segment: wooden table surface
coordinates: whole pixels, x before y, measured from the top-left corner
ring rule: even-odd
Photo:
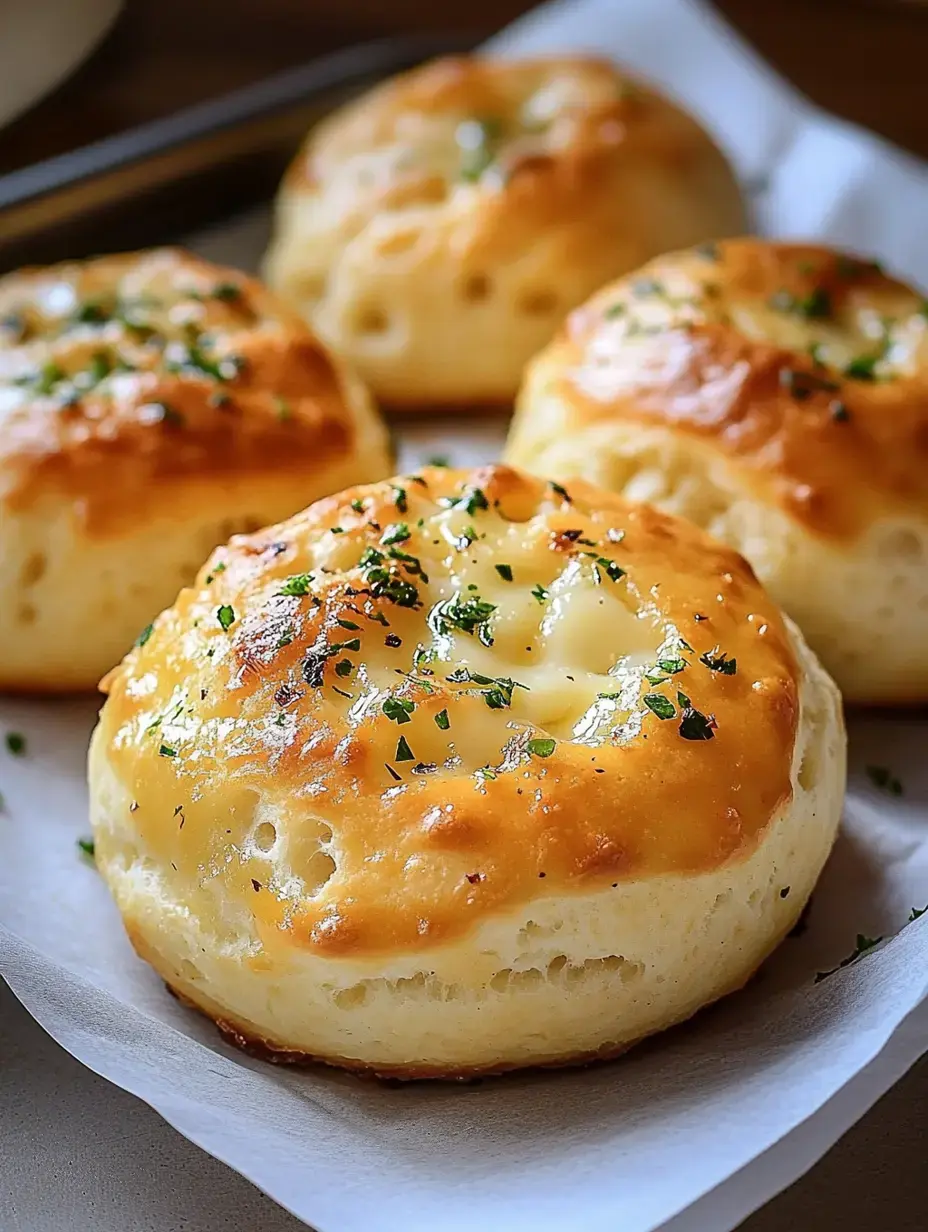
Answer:
[[[426,30],[465,30],[488,34],[532,6],[524,0],[263,0],[130,0],[109,36],[88,63],[53,95],[0,134],[0,174],[225,91],[348,43],[390,34]],[[787,76],[824,107],[874,129],[915,152],[928,156],[928,87],[924,86],[928,33],[928,3],[866,3],[859,0],[718,0],[717,7]]]

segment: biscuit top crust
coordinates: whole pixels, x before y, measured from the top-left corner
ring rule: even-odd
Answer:
[[[0,278],[0,502],[23,509],[52,494],[74,501],[91,532],[122,528],[152,500],[171,501],[174,481],[221,481],[233,476],[325,465],[354,448],[355,429],[332,360],[307,327],[256,280],[173,248],[26,270]]]
[[[741,465],[746,483],[818,535],[852,540],[882,515],[928,516],[928,305],[915,290],[885,275],[877,264],[818,246],[740,239],[706,245],[653,260],[634,275],[609,285],[571,315],[559,337],[536,359],[542,383],[569,406],[574,425],[613,420],[668,425]]]
[[[791,770],[799,707],[799,672],[784,622],[742,558],[690,525],[577,481],[564,488],[497,465],[466,471],[433,468],[322,500],[291,520],[219,548],[197,578],[109,677],[100,733],[111,767],[128,794],[142,852],[175,869],[192,897],[220,878],[226,899],[246,906],[266,939],[334,956],[410,952],[460,936],[490,916],[537,898],[585,892],[671,872],[700,872],[747,857],[791,796]]]

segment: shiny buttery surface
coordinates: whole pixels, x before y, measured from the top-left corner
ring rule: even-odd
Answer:
[[[754,482],[801,523],[823,536],[852,537],[883,512],[928,514],[928,320],[924,299],[909,287],[884,275],[877,265],[820,247],[739,239],[658,258],[632,276],[606,288],[575,313],[542,359],[557,367],[557,390],[583,424],[621,419],[668,426],[698,438],[744,466]]]
[[[742,559],[684,523],[577,482],[566,491],[501,466],[467,473],[434,469],[318,502],[300,516],[217,550],[199,577],[110,678],[99,734],[117,778],[127,789],[142,849],[187,880],[189,905],[218,878],[236,900],[246,898],[261,933],[322,954],[359,954],[429,945],[459,934],[494,912],[543,894],[588,891],[634,877],[711,869],[751,854],[770,820],[788,800],[798,706],[796,666],[782,620]],[[261,811],[288,818],[289,847],[267,883],[261,851],[276,840]]]
[[[105,533],[144,517],[152,501],[162,503],[171,482],[321,468],[352,452],[355,432],[332,361],[301,321],[252,278],[176,250],[166,249],[24,271],[0,279],[0,500],[20,509],[55,490],[75,501],[89,533]]]

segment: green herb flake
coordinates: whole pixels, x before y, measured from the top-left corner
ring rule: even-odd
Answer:
[[[827,971],[817,973],[814,980],[816,984],[833,975],[853,963],[882,942],[883,937],[870,938],[858,933],[856,940],[855,949],[834,968]]]
[[[494,161],[498,144],[502,134],[502,121],[495,117],[470,118],[458,124],[455,133],[455,140],[461,152],[461,157],[459,173],[461,179],[470,182],[477,182]]]
[[[21,756],[25,755],[27,748],[27,742],[25,736],[21,733],[12,731],[6,733],[5,740],[6,747],[9,753],[14,756]]]
[[[394,504],[399,513],[406,513],[408,509],[408,504],[407,493],[405,489],[396,485],[392,485],[392,490],[394,494]]]
[[[707,652],[700,656],[699,661],[712,671],[729,676],[736,674],[737,666],[737,659],[729,658],[723,653]]]
[[[159,748],[159,756],[169,758],[174,758],[177,754],[177,749],[162,743]]]
[[[571,498],[566,488],[556,482],[549,480],[548,485],[554,493],[560,497],[564,502],[571,503]]]
[[[876,765],[867,765],[866,770],[867,776],[876,787],[894,796],[900,796],[904,793],[901,782],[886,766]]]
[[[215,285],[211,292],[212,297],[224,302],[233,302],[241,298],[242,294],[242,289],[240,285],[229,281],[223,281]]]
[[[357,623],[343,618],[337,618],[336,622],[340,627],[350,631],[359,631],[360,627]]]
[[[672,701],[660,694],[652,693],[644,695],[643,702],[659,719],[666,720],[674,718],[676,710]]]
[[[533,756],[544,758],[550,757],[554,753],[556,746],[556,741],[552,738],[533,738],[528,741],[526,747],[529,753]]]
[[[836,399],[830,402],[828,407],[832,420],[837,423],[844,423],[850,421],[851,417],[850,412],[845,403]]]
[[[708,717],[687,703],[683,711],[679,728],[679,733],[683,739],[691,741],[706,741],[714,738],[714,720]]]
[[[443,709],[434,716],[434,721],[440,730],[447,731],[450,727],[450,720],[447,709]]]
[[[429,458],[428,457],[426,464],[429,466],[439,468],[448,468],[450,465],[450,461],[448,457],[444,455],[435,455]]]
[[[338,676],[344,677],[349,676],[354,667],[349,659],[342,659],[335,664],[335,671]]]
[[[382,703],[382,711],[388,719],[401,725],[410,721],[410,714],[415,710],[415,703],[410,700],[396,697],[389,697]]]
[[[287,579],[281,589],[276,592],[278,596],[295,596],[302,597],[309,594],[313,578],[311,573],[298,574],[293,575]]]
[[[441,502],[443,506],[449,509],[460,509],[472,516],[479,511],[487,510],[490,504],[484,492],[478,488],[467,488],[460,496],[452,498],[443,498]]]
[[[92,860],[95,858],[95,844],[93,838],[81,837],[76,840],[76,845],[81,853]]]
[[[920,909],[913,907],[908,918],[907,923],[912,923],[923,915],[928,913],[928,905]]]
[[[493,645],[486,624],[496,609],[496,605],[483,600],[476,595],[463,596],[460,591],[456,591],[450,598],[436,604],[429,615],[429,624],[436,632],[447,634],[450,628],[455,628],[472,636],[476,634],[485,646]]]
[[[410,533],[408,525],[404,522],[389,524],[385,529],[380,541],[382,545],[387,546],[404,542],[410,538]]]
[[[228,631],[235,619],[235,613],[232,605],[224,604],[218,608],[216,614],[218,622],[224,631]]]
[[[135,647],[143,647],[149,640],[153,631],[153,624],[149,623],[138,636],[135,642]]]
[[[845,368],[844,373],[848,378],[863,381],[872,381],[876,380],[875,368],[882,355],[875,354],[873,355],[863,355],[853,358]]]
[[[498,564],[494,566],[496,571],[502,579],[508,582],[513,582],[513,572],[511,566],[507,564]]]
[[[547,601],[549,597],[549,593],[547,589],[539,583],[533,587],[531,593],[539,603],[543,603]]]
[[[415,761],[415,756],[410,747],[405,737],[401,735],[398,740],[394,760],[398,762]]]
[[[364,502],[360,498],[356,498],[351,501],[351,509],[359,514],[364,512]]]

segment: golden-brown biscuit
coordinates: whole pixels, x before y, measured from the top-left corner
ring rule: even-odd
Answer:
[[[849,700],[880,704],[928,700],[928,322],[922,297],[869,262],[816,246],[743,239],[661,257],[635,275],[605,288],[572,315],[557,339],[534,360],[527,372],[507,452],[508,461],[560,478],[579,476],[691,519],[747,556],[764,584],[796,621]]]
[[[255,280],[181,252],[167,249],[23,271],[0,279],[0,689],[43,693],[93,688],[156,613],[193,577],[208,552],[236,530],[257,529],[348,483],[383,477],[391,468],[387,436],[364,387],[331,358],[301,321]]]
[[[695,120],[654,90],[630,80],[608,61],[576,56],[532,60],[444,59],[394,79],[343,108],[313,131],[284,181],[278,203],[276,233],[265,266],[270,283],[302,312],[324,339],[351,360],[384,404],[407,410],[512,404],[524,363],[551,335],[566,313],[601,284],[667,249],[745,231],[745,216],[735,179],[719,150]]]
[[[739,557],[689,524],[578,482],[566,490],[497,465],[470,472],[433,469],[324,500],[289,521],[223,547],[113,675],[91,751],[91,803],[97,858],[137,950],[179,994],[241,1040],[287,1060],[309,1057],[405,1078],[485,1072],[611,1055],[742,984],[796,920],[832,844],[844,792],[844,739],[838,691]]]

